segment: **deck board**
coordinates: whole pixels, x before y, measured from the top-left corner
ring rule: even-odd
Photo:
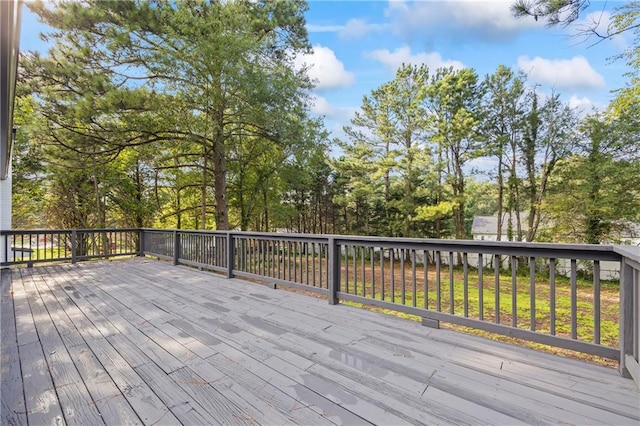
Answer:
[[[11,270],[0,270],[0,323],[2,327],[2,333],[0,333],[0,395],[1,399],[0,414],[0,423],[4,425],[27,425],[23,383],[21,371],[21,365],[18,351],[15,320],[13,288],[12,289]]]
[[[330,306],[325,300],[263,286],[150,259],[102,261],[14,270],[2,275],[2,424],[37,424],[56,421],[68,424],[391,424],[638,424],[640,420],[640,393],[631,380],[621,378],[615,370],[443,330],[430,329],[409,321],[342,305]]]

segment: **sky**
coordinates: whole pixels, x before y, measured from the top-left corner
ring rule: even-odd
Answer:
[[[513,0],[349,1],[311,1],[306,17],[309,40],[313,47],[313,53],[297,59],[297,65],[306,64],[315,83],[313,113],[324,118],[326,127],[334,137],[345,137],[341,128],[347,124],[361,105],[363,96],[394,78],[395,71],[402,63],[425,64],[432,70],[442,66],[473,67],[481,78],[493,72],[502,64],[527,74],[529,83],[543,94],[558,92],[566,102],[586,113],[595,108],[603,109],[613,97],[611,91],[624,85],[627,68],[623,60],[613,61],[612,57],[622,52],[629,41],[623,36],[597,43],[595,39],[577,38],[578,29],[596,23],[601,31],[606,32],[612,11],[623,2],[593,0],[578,22],[568,28],[548,28],[541,20],[512,18],[509,8]],[[45,28],[25,6],[22,23],[21,50],[45,50],[37,34]]]
[[[431,71],[442,66],[473,67],[481,78],[493,72],[502,64],[527,74],[529,83],[536,86],[541,93],[548,94],[555,90],[566,102],[587,114],[593,107],[603,109],[613,97],[611,91],[624,85],[627,68],[623,60],[611,61],[611,57],[622,52],[629,41],[623,37],[594,44],[597,40],[577,36],[579,29],[596,22],[600,31],[606,31],[612,12],[621,2],[592,0],[590,6],[573,26],[549,28],[540,20],[512,18],[509,8],[513,1],[447,0],[417,1],[310,1],[306,17],[309,36],[314,52],[303,59],[316,81],[314,113],[324,116],[327,127],[337,137],[343,136],[342,129],[362,103],[362,97],[394,77],[395,70],[403,63],[426,64]]]

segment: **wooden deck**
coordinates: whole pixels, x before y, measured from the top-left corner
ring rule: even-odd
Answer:
[[[148,425],[191,424],[385,424],[637,424],[640,420],[640,393],[631,380],[622,378],[614,370],[501,344],[449,331],[425,328],[419,324],[342,305],[331,306],[324,300],[293,293],[148,259],[133,259],[18,269],[3,274],[1,323],[2,327],[1,424],[17,424],[143,424]]]

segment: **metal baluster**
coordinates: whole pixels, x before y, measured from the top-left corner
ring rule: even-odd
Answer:
[[[531,331],[535,331],[536,327],[536,297],[535,274],[535,257],[529,257],[530,277],[530,317],[531,315],[530,323],[530,327]]]
[[[600,261],[596,260],[594,262],[594,325],[594,338],[593,342],[596,344],[600,344],[601,313],[600,286]]]

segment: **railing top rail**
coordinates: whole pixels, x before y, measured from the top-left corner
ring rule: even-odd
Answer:
[[[238,236],[274,239],[301,240],[313,242],[328,242],[330,238],[339,244],[361,244],[374,247],[383,246],[390,248],[409,248],[463,252],[464,251],[491,254],[508,254],[516,256],[529,256],[588,259],[595,260],[620,260],[624,257],[640,264],[640,249],[627,246],[526,242],[474,240],[461,240],[367,236],[324,234],[272,233],[265,232],[198,230],[142,228],[104,228],[102,229],[28,229],[0,230],[0,235],[4,236],[47,233],[69,233],[73,231],[90,233],[109,232],[137,232],[141,231],[154,232],[177,232],[189,234],[234,235]]]
[[[74,231],[79,232],[91,233],[108,232],[138,232],[141,230],[138,228],[92,228],[88,229],[82,228],[77,229],[22,229],[0,230],[0,235],[18,235],[31,234],[54,233],[70,233]]]
[[[637,270],[640,271],[640,247],[624,246],[615,246],[614,248],[615,252],[619,254],[624,258],[628,265]]]

